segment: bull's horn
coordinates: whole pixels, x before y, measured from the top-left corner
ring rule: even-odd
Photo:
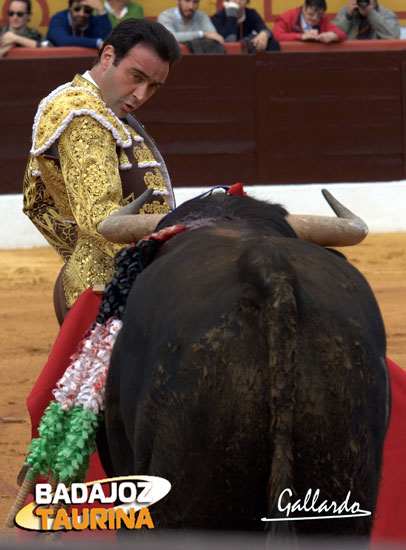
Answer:
[[[149,199],[153,193],[153,189],[148,189],[143,192],[140,196],[130,203],[123,207],[111,216],[116,216],[129,215],[136,214],[140,209]]]
[[[325,198],[338,217],[302,215],[289,215],[285,218],[295,231],[299,238],[323,246],[347,246],[357,244],[364,240],[368,233],[368,228],[364,221],[353,213],[332,196],[327,190],[323,189],[322,192]]]
[[[127,244],[132,242],[136,242],[145,236],[151,234],[163,216],[162,214],[141,214],[135,215],[139,210],[148,200],[153,195],[153,189],[148,189],[136,199],[113,214],[102,221],[98,227],[99,232],[109,241],[121,244]]]
[[[152,233],[159,222],[164,216],[163,214],[137,214],[135,215],[111,215],[100,223],[98,228],[103,237],[109,241],[121,244],[128,244],[133,242],[137,242],[144,237]]]

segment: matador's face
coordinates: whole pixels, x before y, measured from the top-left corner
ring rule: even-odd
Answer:
[[[101,66],[100,76],[98,82],[102,96],[107,105],[120,119],[136,110],[144,103],[164,84],[169,72],[169,63],[161,59],[152,48],[141,43],[133,47],[119,63],[115,65],[115,55],[113,46],[106,46],[102,54],[100,62]]]

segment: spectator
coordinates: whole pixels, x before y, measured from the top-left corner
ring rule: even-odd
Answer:
[[[348,6],[343,7],[337,15],[333,23],[347,34],[347,40],[377,39],[400,39],[400,28],[397,16],[394,12],[379,5],[377,0],[349,0]]]
[[[33,48],[38,47],[48,46],[49,44],[42,36],[38,30],[28,27],[31,16],[31,0],[11,0],[8,7],[8,24],[4,27],[0,25],[0,57],[2,57],[11,49],[16,46],[29,47]]]
[[[342,30],[331,23],[325,14],[327,5],[325,0],[305,0],[304,5],[281,14],[276,20],[273,31],[275,39],[279,41],[316,41],[324,43],[339,42],[346,40],[346,35]]]
[[[242,41],[246,45],[246,49],[250,52],[261,51],[266,50],[271,51],[280,50],[279,43],[273,40],[271,31],[267,27],[264,21],[255,9],[251,9],[246,7],[249,0],[236,0],[232,1],[224,1],[224,8],[212,16],[212,21],[217,30],[224,38],[226,42]]]
[[[99,48],[106,37],[110,32],[112,28],[108,14],[99,0],[69,0],[69,9],[58,12],[51,18],[49,26],[47,38],[56,46],[75,46],[93,48]],[[97,12],[97,15],[92,15],[93,10]]]
[[[113,28],[120,22],[125,19],[132,18],[143,18],[144,16],[143,8],[140,3],[129,0],[105,0],[104,5],[105,9],[107,10],[112,27]]]
[[[198,10],[199,0],[178,0],[178,7],[167,9],[158,15],[158,21],[166,27],[175,37],[178,42],[186,45],[192,53],[225,53],[224,46],[224,38],[217,31],[207,14]]]

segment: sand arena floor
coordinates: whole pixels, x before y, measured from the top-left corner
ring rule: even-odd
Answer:
[[[44,364],[58,331],[58,326],[53,313],[52,300],[53,284],[62,263],[51,247],[38,249],[9,251],[0,250],[0,279],[1,357],[0,380],[1,393],[0,408],[0,538],[8,540],[15,538],[16,529],[7,529],[3,524],[17,490],[16,477],[23,462],[30,439],[30,426],[25,400]],[[343,250],[347,257],[365,276],[374,290],[384,318],[388,340],[388,356],[406,369],[406,233],[372,234],[361,245]]]

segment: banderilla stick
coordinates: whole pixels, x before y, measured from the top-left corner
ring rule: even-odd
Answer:
[[[20,488],[15,500],[5,521],[6,526],[10,528],[14,528],[14,520],[17,514],[23,507],[26,500],[28,496],[33,490],[36,484],[37,475],[33,481],[29,479],[26,474],[23,484]]]

